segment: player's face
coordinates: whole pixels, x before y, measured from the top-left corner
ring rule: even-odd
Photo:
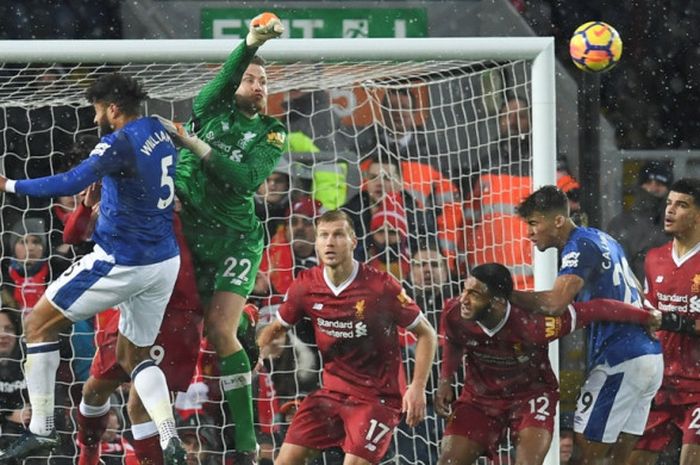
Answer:
[[[527,218],[527,229],[528,237],[541,252],[557,245],[557,215],[552,214],[546,215],[542,213],[536,212]]]
[[[251,115],[261,112],[265,109],[268,93],[266,71],[261,65],[251,64],[245,71],[239,86],[235,94],[236,104],[240,110]]]
[[[700,222],[700,206],[696,205],[692,196],[671,191],[668,196],[666,203],[664,226],[664,231],[675,236],[687,236],[693,232]]]
[[[352,234],[351,226],[342,220],[328,222],[321,222],[316,225],[316,250],[320,260],[324,265],[332,268],[334,267],[346,265],[352,261],[353,255],[353,251],[357,243],[356,237]]]
[[[93,104],[95,112],[94,122],[98,127],[101,135],[105,135],[111,133],[113,130],[113,126],[110,120],[110,105],[101,102],[97,102]]]
[[[482,282],[473,277],[469,277],[465,283],[464,289],[460,297],[460,314],[463,319],[473,321],[479,320],[491,306],[491,298],[487,286]]]

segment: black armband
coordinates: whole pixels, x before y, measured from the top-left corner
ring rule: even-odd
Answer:
[[[662,314],[660,330],[682,333],[696,335],[696,324],[695,319],[685,316],[675,312],[663,312]]]

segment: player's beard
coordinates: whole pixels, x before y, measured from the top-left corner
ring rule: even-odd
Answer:
[[[109,134],[114,131],[113,130],[112,126],[109,122],[105,114],[99,121],[98,127],[99,129],[99,135],[102,136]]]
[[[249,97],[241,95],[236,94],[235,97],[237,107],[243,112],[253,115],[258,113],[262,113],[265,108],[265,98],[258,99],[253,96]]]

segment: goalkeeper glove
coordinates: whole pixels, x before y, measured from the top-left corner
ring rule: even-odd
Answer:
[[[209,144],[201,140],[194,134],[187,132],[183,125],[172,121],[157,115],[152,115],[158,119],[163,126],[177,145],[187,148],[196,155],[201,158],[205,158],[211,151]]]
[[[246,37],[246,44],[251,47],[261,47],[267,40],[278,37],[284,32],[284,28],[279,19],[274,13],[264,12],[251,20],[249,28],[249,32]]]

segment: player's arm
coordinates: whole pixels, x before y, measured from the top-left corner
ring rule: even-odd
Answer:
[[[239,85],[243,75],[259,47],[267,40],[281,35],[284,30],[280,21],[274,14],[264,13],[257,16],[251,21],[248,36],[231,53],[216,76],[200,90],[193,103],[193,113],[196,118],[204,118],[208,116],[230,111],[234,103],[234,94]]]
[[[271,354],[276,352],[275,341],[279,340],[282,336],[286,334],[289,328],[280,321],[276,320],[261,330],[259,337],[258,335],[257,343],[260,349],[260,357],[263,359],[268,358]]]
[[[447,417],[451,412],[451,406],[455,397],[455,393],[453,385],[454,381],[454,377],[460,365],[464,355],[465,347],[457,343],[452,333],[453,329],[447,318],[449,310],[454,303],[454,300],[446,303],[442,311],[440,327],[444,329],[444,337],[442,340],[442,357],[437,391],[434,400],[436,410],[439,415]]]
[[[98,184],[92,184],[85,190],[85,194],[75,209],[68,217],[65,223],[63,233],[63,242],[67,244],[78,244],[87,240],[92,235],[97,217],[98,213],[96,206],[99,201],[100,193]]]
[[[403,398],[403,404],[402,411],[406,412],[406,422],[408,426],[414,427],[426,416],[426,397],[425,392],[427,382],[435,355],[437,344],[437,337],[435,331],[425,317],[421,317],[417,324],[410,330],[416,335],[417,339],[415,351],[415,366],[411,382]]]
[[[576,296],[584,285],[584,281],[580,276],[573,274],[565,274],[557,277],[551,290],[534,292],[524,291],[514,291],[511,296],[511,302],[517,306],[533,312],[540,313],[547,315],[558,316],[564,314],[569,304],[573,302]]]
[[[11,193],[33,197],[53,197],[74,195],[81,191],[91,184],[99,180],[101,176],[98,173],[94,168],[92,163],[87,159],[70,171],[51,176],[32,179],[18,180],[13,180],[0,176],[0,190]]]
[[[255,144],[248,149],[249,155],[246,162],[235,162],[217,151],[210,151],[202,160],[208,180],[216,183],[225,190],[231,190],[247,192],[255,190],[269,175],[274,169],[282,155],[282,150],[286,136],[286,131],[281,124],[270,129],[265,139]]]
[[[656,310],[645,310],[623,302],[611,299],[595,299],[587,302],[577,302],[568,306],[566,310],[559,316],[551,316],[533,315],[524,334],[524,338],[531,342],[540,343],[550,342],[560,338],[576,330],[587,326],[593,322],[598,321],[629,323],[647,326],[653,330],[657,329],[661,321],[661,313]]]

